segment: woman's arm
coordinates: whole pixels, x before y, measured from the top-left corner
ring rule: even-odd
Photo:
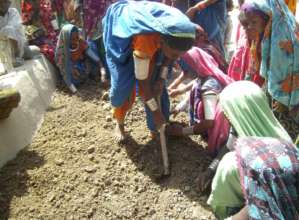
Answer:
[[[189,92],[192,88],[195,80],[192,80],[192,81],[182,87],[177,89],[173,89],[169,90],[169,95],[172,97],[177,97],[175,96],[180,95],[187,92],[188,90]]]
[[[206,0],[202,1],[198,3],[192,7],[191,7],[187,10],[186,15],[191,19],[189,20],[193,20],[197,12],[202,10],[218,1],[219,0]]]
[[[172,82],[168,88],[168,90],[176,89],[186,78],[185,74],[183,73],[185,72],[181,72],[179,76]]]

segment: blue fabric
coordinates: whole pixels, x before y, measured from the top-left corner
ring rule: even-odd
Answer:
[[[217,44],[217,45],[221,50],[223,54],[224,52],[224,44],[225,32],[227,25],[227,13],[226,0],[218,0],[218,1],[212,4],[206,8],[201,11],[197,13],[194,19],[194,22],[199,25],[207,32],[209,39],[210,40]],[[192,6],[204,0],[192,0],[191,4]]]
[[[75,31],[78,31],[77,27],[71,24],[64,25],[59,35],[59,37],[57,45],[55,52],[55,61],[57,64],[59,68],[61,75],[63,78],[67,86],[69,86],[73,83],[76,85],[77,81],[73,79],[72,68],[72,62],[70,58],[71,56],[70,48],[71,46],[71,33]]]
[[[137,34],[154,33],[160,33],[164,35],[169,35],[179,37],[185,37],[195,39],[195,25],[183,14],[178,10],[160,3],[143,1],[138,2],[132,1],[119,1],[110,6],[103,20],[103,37],[106,54],[107,64],[109,68],[111,76],[111,82],[110,97],[112,105],[116,107],[121,106],[131,93],[136,81],[134,70],[134,65],[131,45],[132,37]]]
[[[281,88],[281,83],[290,76],[294,76],[299,74],[299,42],[295,32],[298,31],[295,18],[289,10],[283,0],[249,0],[247,2],[271,17],[272,19],[270,36],[264,36],[262,43],[261,66],[260,73],[267,81],[268,91],[273,98],[291,109],[299,105],[299,88],[290,93],[283,92]],[[280,43],[285,42],[290,41],[293,48],[293,53],[288,53],[283,49],[281,48]]]
[[[298,182],[299,172],[299,152],[295,145],[289,142],[280,139],[270,138],[245,137],[237,140],[235,148],[237,157],[241,183],[248,207],[249,219],[267,219],[272,220],[277,219],[282,220],[299,219],[299,186]]]

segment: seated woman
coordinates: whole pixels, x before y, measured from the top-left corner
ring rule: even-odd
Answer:
[[[212,184],[212,191],[208,201],[219,220],[220,219],[299,219],[299,151],[294,144],[283,139],[268,137],[245,137],[238,138],[234,144],[234,151],[226,154],[221,161],[218,168]]]
[[[90,65],[86,62],[91,61],[95,65],[102,66],[99,58],[96,51],[93,50],[91,45],[90,45],[80,37],[79,29],[75,25],[68,24],[63,27],[59,36],[59,40],[57,46],[55,54],[55,61],[66,84],[70,90],[74,93],[78,90],[76,87],[81,83],[89,76],[97,77],[97,75],[90,75]]]
[[[245,31],[248,41],[248,47],[238,54],[235,55],[235,58],[229,69],[229,75],[236,80],[249,78],[261,86],[265,80],[265,85],[272,99],[274,112],[278,118],[286,128],[294,140],[296,138],[299,127],[299,64],[298,60],[299,54],[298,27],[294,16],[288,9],[285,3],[281,1],[269,1],[263,2],[255,0],[249,0],[244,3],[241,8],[240,21]],[[244,63],[243,57],[249,59]],[[249,65],[241,65],[246,63]]]
[[[226,144],[226,148],[223,148],[204,173],[200,174],[197,180],[200,191],[204,191],[209,184],[219,163],[219,160],[227,150],[232,150],[232,144],[236,138],[241,137],[253,136],[260,137],[270,137],[283,139],[292,143],[292,139],[283,127],[275,117],[269,106],[267,97],[261,89],[255,83],[248,81],[239,81],[237,82],[233,82],[223,89],[219,96],[219,106],[228,120],[231,127],[230,135]]]
[[[22,58],[24,54],[24,49],[26,44],[26,39],[23,26],[22,25],[21,17],[18,11],[14,8],[10,8],[11,2],[8,0],[2,0],[4,1],[0,1],[0,33],[2,37],[8,39],[11,45],[12,57],[10,58],[12,61],[12,65],[17,66],[21,64],[22,64]]]
[[[288,142],[292,142],[291,138],[275,117],[269,106],[267,98],[262,89],[252,82],[248,81],[239,81],[230,84],[223,90],[219,97],[220,106],[231,125],[234,132],[231,133],[226,147],[230,150],[234,150],[234,144],[238,138],[249,137],[269,137],[279,139]],[[208,202],[221,220],[225,217],[223,213],[225,211],[232,215],[231,211],[235,211],[235,209],[229,209],[234,207],[241,208],[240,201],[242,201],[242,197],[226,197],[220,198],[218,193],[221,193],[217,187],[216,197],[213,193],[215,188],[214,178],[212,188],[212,193]],[[222,168],[218,169],[224,169],[223,163],[219,163],[219,156],[218,158],[214,160],[205,172],[198,178],[200,189],[204,190],[214,174],[218,165]],[[230,172],[231,166],[230,168],[231,163],[226,164],[227,172]],[[226,179],[228,185],[236,179]],[[223,203],[226,199],[227,208],[223,209]],[[216,175],[216,179],[221,177]],[[223,187],[220,191],[224,192]]]
[[[28,39],[30,45],[35,45],[39,47],[41,51],[48,59],[48,60],[54,64],[54,56],[57,39],[59,32],[59,30],[56,18],[52,9],[51,1],[47,0],[22,0],[21,8],[22,16],[23,23],[25,27],[25,32]]]
[[[189,106],[190,120],[191,127],[184,128],[180,126],[172,125],[168,126],[167,131],[168,135],[179,136],[197,134],[203,134],[207,132],[208,136],[208,151],[211,156],[215,157],[221,148],[227,141],[229,130],[229,124],[220,110],[217,104],[217,96],[222,90],[226,86],[233,81],[219,69],[218,65],[212,57],[200,48],[193,47],[179,59],[179,63],[183,71],[177,80],[176,79],[169,89],[170,95],[173,96],[181,94],[191,89]],[[176,88],[186,77],[197,78],[197,79],[186,86],[182,88]],[[177,111],[182,111],[183,109],[178,108]]]

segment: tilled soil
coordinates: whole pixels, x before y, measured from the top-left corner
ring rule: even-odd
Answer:
[[[168,145],[169,155],[171,163],[171,176],[162,178],[161,174],[163,169],[159,141],[154,141],[149,137],[144,118],[145,114],[140,100],[137,100],[136,104],[128,116],[126,122],[127,127],[131,134],[131,138],[126,143],[118,145],[114,137],[114,126],[110,113],[111,108],[106,96],[97,83],[90,81],[81,87],[78,95],[72,96],[62,89],[58,89],[45,116],[43,124],[34,139],[32,144],[20,152],[15,159],[0,170],[0,219],[56,219],[182,219],[215,219],[206,204],[207,195],[201,196],[196,190],[195,179],[207,166],[210,160],[203,148],[199,137],[180,139],[168,139]],[[179,120],[186,121],[185,116],[180,115]]]

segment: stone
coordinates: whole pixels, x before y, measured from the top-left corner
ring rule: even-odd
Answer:
[[[88,154],[91,154],[95,152],[95,147],[94,146],[90,146],[90,148],[89,146],[87,150]]]
[[[55,162],[56,165],[59,166],[63,165],[64,163],[65,162],[61,159],[56,159]]]
[[[97,168],[98,167],[92,166],[88,166],[83,169],[88,173],[92,173],[96,172]]]

